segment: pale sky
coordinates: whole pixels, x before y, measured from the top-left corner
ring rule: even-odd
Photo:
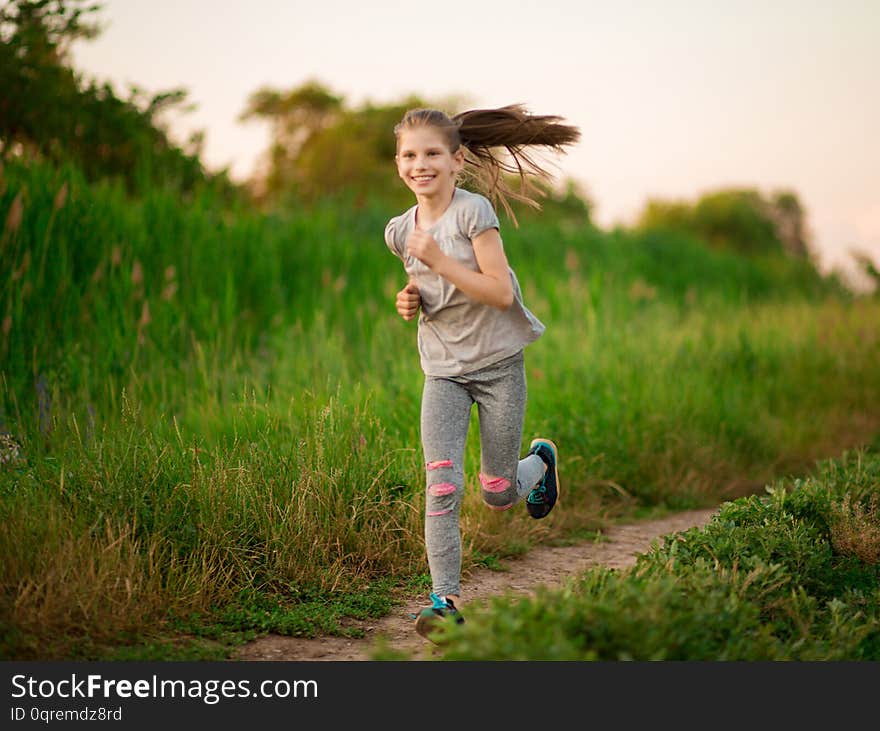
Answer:
[[[355,106],[367,100],[389,104],[412,92],[430,98],[464,95],[470,108],[523,102],[534,113],[560,115],[581,128],[583,140],[559,162],[559,176],[578,180],[595,204],[595,220],[601,227],[631,223],[649,197],[692,200],[719,187],[747,186],[767,194],[781,187],[795,191],[804,206],[824,267],[845,260],[848,249],[860,249],[880,263],[880,0],[540,0],[469,0],[463,3],[319,0],[251,0],[247,3],[212,0],[105,0],[100,16],[105,29],[99,38],[73,47],[74,66],[90,77],[110,81],[122,96],[131,82],[152,93],[183,86],[198,109],[177,121],[181,140],[189,130],[205,130],[204,160],[213,168],[229,167],[234,179],[249,177],[269,141],[267,124],[237,122],[251,92],[266,84],[285,91],[314,78]]]

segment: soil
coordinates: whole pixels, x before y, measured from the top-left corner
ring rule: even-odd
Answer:
[[[529,551],[525,556],[504,562],[502,571],[480,568],[463,577],[460,608],[466,617],[467,603],[502,594],[527,595],[540,585],[549,586],[560,585],[567,578],[599,565],[622,570],[633,565],[638,554],[649,550],[653,541],[663,536],[708,523],[716,509],[706,509],[681,512],[658,519],[630,524],[613,526],[602,530],[602,541],[590,541],[568,546],[540,546]],[[378,620],[350,623],[364,632],[364,638],[335,637],[301,638],[273,635],[259,638],[238,648],[233,659],[251,661],[368,661],[379,644],[411,660],[429,660],[436,656],[436,647],[415,633],[411,616],[426,604],[425,597],[415,597]]]

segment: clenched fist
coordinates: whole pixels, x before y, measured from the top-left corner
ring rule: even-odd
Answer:
[[[421,303],[420,295],[417,287],[414,283],[410,282],[396,294],[396,308],[401,317],[405,320],[410,320],[416,317]]]
[[[433,270],[435,266],[441,259],[445,255],[432,235],[420,229],[414,229],[408,237],[406,243],[407,253],[420,261]]]

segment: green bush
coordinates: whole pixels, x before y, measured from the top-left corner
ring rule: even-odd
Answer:
[[[595,569],[560,590],[541,589],[533,598],[517,601],[507,595],[474,610],[464,625],[441,628],[445,659],[452,660],[880,660],[880,566],[833,548],[831,537],[837,507],[845,500],[871,505],[880,493],[880,453],[862,451],[846,454],[841,460],[822,463],[814,477],[779,482],[768,488],[766,497],[753,496],[726,503],[708,525],[666,537],[627,571]]]
[[[648,200],[639,218],[638,228],[644,230],[664,230],[690,234],[716,249],[725,249],[749,255],[763,255],[782,252],[805,258],[809,253],[804,211],[795,193],[785,190],[776,192],[768,197],[754,189],[722,189],[705,193],[693,204],[681,201]]]

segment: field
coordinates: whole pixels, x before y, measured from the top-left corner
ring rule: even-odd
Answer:
[[[204,192],[185,197],[158,189],[132,198],[116,183],[87,184],[73,168],[6,163],[0,188],[2,414],[0,651],[6,659],[224,658],[242,640],[267,631],[301,636],[345,632],[345,617],[382,616],[400,593],[426,592],[422,536],[423,473],[417,432],[421,382],[413,324],[396,316],[392,298],[404,282],[402,269],[381,240],[384,224],[397,209],[341,199],[268,213]],[[524,440],[547,433],[559,444],[568,504],[548,522],[483,510],[475,483],[479,446],[472,428],[466,466],[471,480],[462,520],[468,566],[522,553],[541,542],[585,535],[620,517],[706,506],[762,493],[775,479],[810,475],[817,461],[872,442],[880,426],[880,300],[853,296],[833,280],[820,278],[808,261],[781,254],[744,256],[672,231],[600,230],[579,216],[550,211],[515,228],[502,219],[504,245],[532,310],[547,326],[547,333],[527,350],[529,397]]]

